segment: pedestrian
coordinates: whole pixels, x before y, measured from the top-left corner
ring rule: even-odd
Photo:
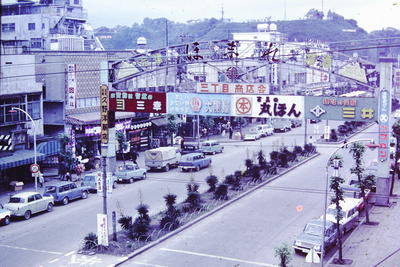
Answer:
[[[232,139],[233,131],[232,127],[230,125],[229,130],[229,139]]]
[[[131,152],[131,158],[133,162],[134,163],[138,165],[137,162],[138,153],[134,148]]]
[[[43,188],[44,184],[44,180],[43,173],[39,172],[38,180],[39,180],[40,187]]]
[[[69,172],[67,172],[65,176],[66,181],[71,181],[71,176]]]
[[[181,139],[181,143],[180,146],[181,144],[181,149],[184,149],[185,145],[184,147],[184,138]]]

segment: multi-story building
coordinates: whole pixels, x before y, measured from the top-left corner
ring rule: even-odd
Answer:
[[[4,0],[1,5],[1,50],[2,54],[13,54],[30,51],[51,50],[77,51],[84,50],[103,50],[102,45],[94,35],[93,30],[87,23],[87,14],[82,5],[82,0]]]

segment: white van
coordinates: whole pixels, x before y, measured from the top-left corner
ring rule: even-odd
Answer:
[[[274,133],[274,130],[272,126],[265,124],[260,124],[262,125],[257,125],[258,130],[263,137],[271,135]]]
[[[343,201],[340,201],[340,205],[342,209],[341,212],[343,217],[340,221],[341,228],[343,233],[345,233],[353,228],[355,228],[359,217],[359,207],[362,203],[363,199],[351,198],[344,198]],[[331,222],[336,223],[336,204],[331,204],[327,209],[326,215],[326,219]],[[323,219],[323,216],[320,217]]]
[[[218,141],[212,140],[208,140],[210,141],[205,141],[201,143],[201,148],[204,154],[211,154],[222,153],[224,148]]]
[[[153,169],[163,169],[164,171],[168,171],[172,167],[177,167],[181,157],[181,155],[178,148],[176,147],[158,147],[160,148],[156,148],[145,151],[145,164],[150,170]]]

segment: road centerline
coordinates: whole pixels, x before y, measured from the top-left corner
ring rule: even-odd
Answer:
[[[256,265],[260,266],[277,267],[276,265],[266,263],[244,260],[236,258],[227,257],[209,254],[195,252],[189,251],[172,249],[164,248],[160,248],[160,250],[178,253],[190,255],[205,257],[219,259],[230,261],[238,262]]]

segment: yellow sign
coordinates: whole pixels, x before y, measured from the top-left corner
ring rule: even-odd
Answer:
[[[109,111],[108,104],[108,86],[106,85],[101,85],[100,88],[100,101],[101,99],[100,108],[100,112],[101,132],[101,141],[103,144],[107,144],[109,139],[108,126],[108,109]]]

